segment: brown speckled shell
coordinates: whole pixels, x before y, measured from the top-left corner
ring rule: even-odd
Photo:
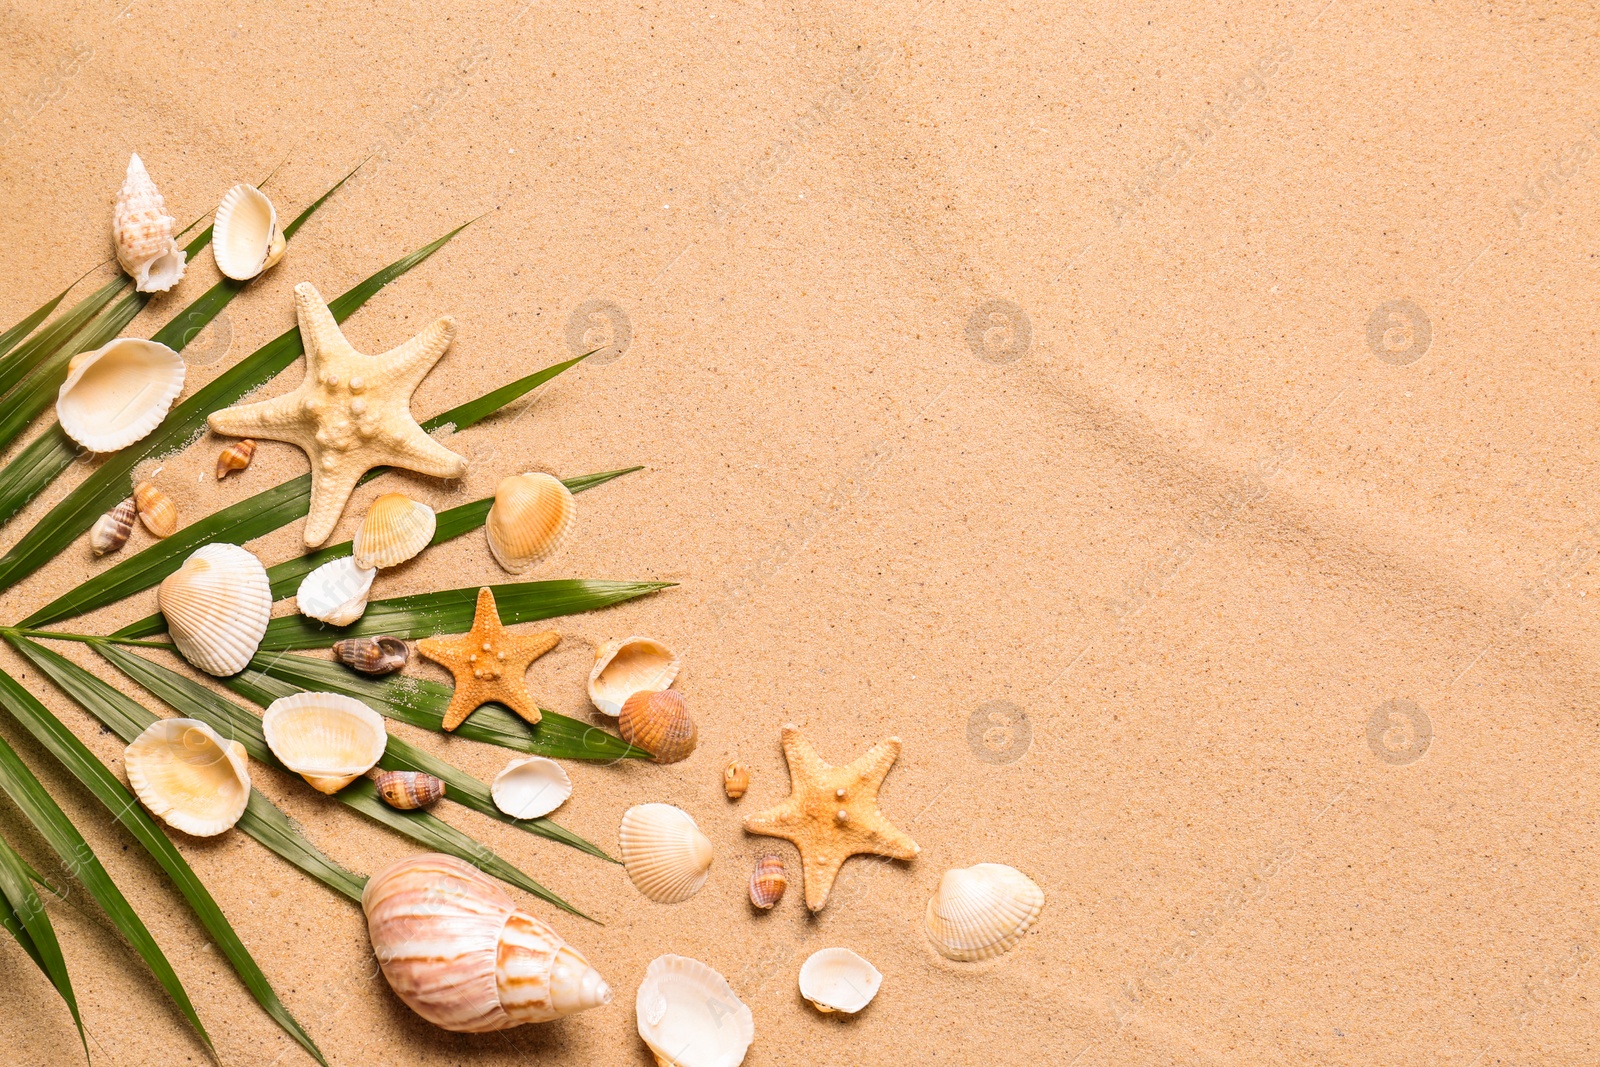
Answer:
[[[409,644],[400,638],[388,636],[341,639],[332,645],[336,658],[343,664],[365,674],[376,675],[388,674],[402,669],[408,661],[410,652]]]
[[[624,702],[618,722],[619,730],[624,739],[652,753],[657,763],[668,764],[683,760],[694,751],[697,741],[697,726],[687,713],[684,699],[677,691],[669,689],[657,692],[646,691],[634,694]]]
[[[759,858],[752,873],[749,884],[749,895],[752,904],[759,909],[766,910],[771,909],[782,897],[788,884],[784,865],[780,856],[774,853],[766,853]]]
[[[402,810],[412,810],[427,807],[443,797],[446,791],[445,783],[432,775],[416,771],[383,771],[376,776],[375,783],[379,796],[390,807]]]
[[[257,443],[251,439],[243,439],[223,449],[218,458],[216,466],[216,478],[221,481],[231,471],[244,469],[248,466],[257,447]]]
[[[96,557],[119,550],[129,538],[136,518],[135,501],[130,497],[100,517],[91,529],[90,536],[91,548]]]
[[[739,799],[746,793],[749,783],[749,772],[740,762],[734,761],[728,765],[724,772],[723,782],[726,794],[731,799]]]

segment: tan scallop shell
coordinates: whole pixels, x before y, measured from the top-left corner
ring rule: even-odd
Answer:
[[[515,819],[530,819],[544,816],[559,807],[572,793],[572,784],[569,775],[555,760],[538,756],[512,759],[493,781],[491,788],[492,797],[499,810]]]
[[[676,690],[636,692],[625,701],[618,722],[619,732],[625,741],[651,752],[657,763],[666,764],[676,763],[686,758],[694,751],[697,741],[697,726],[687,712],[684,698]]]
[[[867,960],[848,948],[836,947],[822,949],[809,956],[799,971],[799,985],[802,996],[818,1010],[825,1013],[839,1012],[853,1014],[860,1011],[874,998],[882,983],[883,975]]]
[[[754,1038],[753,1015],[719,972],[693,958],[665,954],[650,963],[636,997],[636,1022],[639,1034],[651,1050],[659,1067],[737,1067],[742,1063]]]
[[[182,832],[201,837],[218,835],[233,826],[241,817],[249,801],[251,787],[245,750],[238,741],[226,741],[200,720],[177,718],[158,720],[139,735],[125,750],[125,766],[132,790],[151,813]]]
[[[649,803],[632,807],[624,814],[619,833],[621,857],[629,877],[644,896],[659,903],[679,903],[692,897],[706,881],[713,858],[713,846],[686,811],[667,804]]]
[[[303,578],[296,592],[296,608],[302,614],[334,626],[346,626],[356,621],[364,612],[376,571],[363,567],[352,557],[346,556],[332,560],[314,569]]]
[[[179,247],[174,237],[175,219],[166,214],[164,201],[138,155],[134,153],[130,158],[124,182],[116,198],[113,209],[113,236],[116,255],[120,265],[134,280],[138,292],[164,292],[176,285],[184,275],[186,252]]]
[[[560,480],[548,474],[531,472],[502,479],[497,487],[494,502],[485,520],[485,529],[490,549],[498,563],[510,573],[522,573],[553,555],[570,534],[575,516],[575,502],[572,494]]]
[[[436,528],[436,515],[432,508],[401,493],[389,493],[377,497],[371,504],[353,541],[353,556],[365,568],[382,568],[393,567],[414,557],[430,544]]]
[[[59,389],[56,410],[62,432],[93,453],[109,453],[131,445],[157,428],[184,387],[186,365],[183,359],[171,348],[158,342],[134,338],[118,338],[91,352],[81,352],[69,361],[68,374]]]
[[[264,568],[256,557],[239,546],[217,543],[199,547],[180,568],[160,583],[156,602],[165,617],[169,633],[183,658],[196,667],[219,678],[237,673],[249,663],[267,630],[272,604],[271,587]]]
[[[669,689],[680,670],[681,662],[674,652],[663,643],[647,637],[635,636],[622,640],[606,641],[597,651],[596,661],[589,676],[588,693],[595,707],[605,714],[618,717],[627,698],[640,691],[657,691]]]
[[[286,241],[278,227],[275,207],[267,196],[254,186],[241,182],[227,191],[214,214],[212,249],[217,266],[223,275],[236,280],[247,280],[255,277],[278,262],[284,253]]]
[[[299,774],[321,792],[333,794],[376,765],[386,748],[387,736],[382,717],[359,700],[344,695],[325,692],[304,692],[277,699],[263,713],[262,729],[271,751],[285,767]]]
[[[925,931],[939,954],[953,960],[968,962],[998,957],[1013,948],[1035,921],[1044,904],[1044,893],[1033,881],[1012,867],[993,863],[979,863],[971,868],[946,870],[925,912]]]

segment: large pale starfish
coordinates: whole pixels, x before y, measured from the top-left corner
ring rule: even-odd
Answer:
[[[320,545],[330,536],[355,486],[370,468],[389,465],[444,479],[458,477],[466,471],[466,460],[431,439],[410,415],[412,393],[444,354],[454,335],[455,323],[449,316],[440,318],[404,344],[375,357],[357,352],[344,337],[326,303],[313,285],[303,282],[295,286],[296,310],[306,358],[305,378],[293,392],[265,401],[232,407],[209,415],[211,430],[226,435],[288,442],[307,452],[313,484],[303,539],[308,546]]]
[[[748,832],[788,839],[798,847],[803,864],[806,904],[813,913],[823,908],[842,863],[852,855],[867,853],[909,860],[921,851],[913,839],[893,825],[878,809],[877,793],[902,747],[898,736],[886,739],[845,767],[834,767],[824,763],[796,725],[786,724],[781,731],[782,745],[791,774],[792,794],[781,805],[747,817],[744,826]]]
[[[418,642],[419,653],[451,670],[456,686],[443,721],[443,728],[451,732],[477,708],[489,701],[501,702],[530,723],[540,722],[541,714],[526,690],[524,675],[530,663],[555,647],[561,641],[558,633],[546,631],[524,636],[512,633],[502,626],[492,591],[486,587],[479,590],[472,630],[465,634],[447,638],[431,637]]]

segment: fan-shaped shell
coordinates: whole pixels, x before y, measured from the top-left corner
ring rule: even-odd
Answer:
[[[270,619],[272,595],[265,569],[256,557],[239,546],[217,543],[199,547],[180,568],[160,583],[157,602],[166,619],[169,633],[182,656],[198,669],[222,678],[244,669],[259,646]]]
[[[277,699],[263,713],[262,729],[271,751],[285,767],[299,774],[320,791],[332,794],[377,764],[388,742],[382,717],[359,700],[340,694],[324,692],[304,692]]]
[[[235,280],[247,280],[255,277],[280,260],[285,248],[285,239],[278,228],[275,207],[267,196],[254,186],[241,182],[227,191],[214,214],[212,249],[217,266],[224,275]]]
[[[153,814],[182,832],[201,837],[218,835],[236,824],[248,804],[251,788],[246,752],[238,741],[226,741],[200,720],[177,718],[156,721],[125,749],[125,765],[130,785],[142,804]]]
[[[138,292],[163,292],[173,287],[184,276],[186,252],[179,247],[174,237],[175,219],[166,214],[164,201],[139,156],[133,153],[113,208],[113,236],[116,255],[120,265],[134,280]]]
[[[545,815],[559,807],[571,795],[572,785],[569,775],[554,759],[536,756],[511,760],[492,782],[491,793],[496,806],[507,815],[519,819],[531,819]]]
[[[939,954],[953,960],[968,962],[998,957],[1013,948],[1035,921],[1044,904],[1044,892],[1030,879],[1009,865],[982,863],[969,868],[946,870],[925,912],[925,931]]]
[[[362,902],[375,955],[390,986],[403,1001],[426,1020],[455,1032],[488,1032],[527,1023],[547,1021],[611,1002],[611,990],[587,959],[544,922],[517,909],[508,894],[494,881],[463,861],[442,854],[422,854],[403,859],[372,876],[363,890]]]
[[[432,508],[401,493],[379,495],[372,503],[353,541],[353,556],[365,568],[383,568],[392,567],[411,559],[429,545],[436,529],[436,515]]]
[[[559,479],[544,473],[526,473],[503,479],[497,487],[494,502],[486,518],[485,528],[491,552],[502,567],[512,573],[522,573],[553,555],[570,534],[575,516],[575,502],[570,491]]]
[[[674,652],[661,642],[645,637],[633,636],[623,640],[606,641],[598,650],[588,683],[588,693],[595,707],[605,714],[618,717],[627,698],[640,691],[657,691],[669,689],[680,670],[681,662]]]
[[[743,1062],[754,1036],[753,1015],[719,972],[695,959],[674,955],[663,955],[650,962],[636,997],[637,1030],[654,1055],[659,1067],[736,1067]]]
[[[59,390],[56,409],[61,430],[83,447],[99,454],[115,451],[144,438],[159,425],[184,386],[186,365],[176,351],[158,342],[133,338],[117,338],[95,351],[79,353],[69,362],[68,375]]]
[[[713,859],[713,846],[688,813],[676,807],[659,802],[633,806],[624,814],[619,831],[621,857],[629,877],[644,896],[659,903],[677,903],[689,899],[704,885]]]
[[[839,1012],[853,1014],[860,1011],[873,999],[881,985],[883,976],[870,962],[848,948],[837,947],[819,950],[808,958],[799,972],[799,985],[802,996],[821,1012]]]
[[[352,557],[347,556],[333,560],[318,567],[304,577],[296,591],[296,606],[301,614],[335,626],[349,625],[359,619],[364,612],[375,574],[373,569],[363,567]]]
[[[623,739],[650,752],[657,763],[666,764],[678,762],[686,758],[694,751],[697,741],[697,726],[687,712],[684,697],[674,690],[636,692],[625,701],[618,722],[619,732]]]

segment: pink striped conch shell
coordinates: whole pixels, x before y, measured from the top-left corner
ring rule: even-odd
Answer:
[[[448,1031],[489,1032],[532,1022],[544,1022],[611,1002],[611,989],[589,962],[543,921],[517,909],[513,900],[494,880],[463,861],[443,854],[422,854],[403,859],[371,877],[361,895],[373,948],[385,977],[398,997],[425,1019]]]

